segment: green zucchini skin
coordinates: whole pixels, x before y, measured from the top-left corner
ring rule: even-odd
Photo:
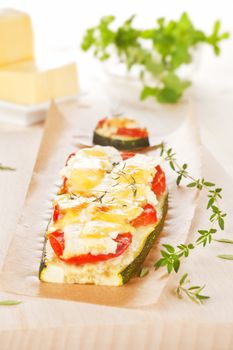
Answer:
[[[147,147],[150,146],[148,137],[135,139],[136,140],[125,140],[115,139],[108,137],[103,136],[101,135],[96,131],[94,131],[93,138],[93,144],[97,145],[106,146],[112,146],[118,149],[119,150],[130,150]]]
[[[120,274],[122,278],[122,283],[124,284],[128,282],[131,278],[137,276],[139,273],[141,269],[142,265],[151,249],[155,241],[163,229],[164,223],[168,208],[168,195],[167,195],[164,201],[163,209],[163,213],[162,217],[160,221],[156,227],[150,234],[147,238],[144,246],[139,255],[134,259],[132,263],[127,266],[124,270],[122,270]]]
[[[39,269],[39,278],[41,281],[41,275],[43,270],[47,267],[46,263],[45,259],[46,261],[46,249],[47,237],[45,237],[43,247],[42,255],[40,264]]]

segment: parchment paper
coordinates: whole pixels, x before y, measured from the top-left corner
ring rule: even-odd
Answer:
[[[136,307],[156,303],[169,277],[163,268],[155,272],[152,270],[149,275],[141,279],[137,278],[133,279],[126,285],[119,287],[110,287],[86,285],[65,285],[43,283],[38,280],[38,272],[44,241],[45,230],[51,214],[51,201],[57,190],[58,174],[67,157],[75,148],[73,136],[82,126],[92,134],[93,128],[93,119],[104,114],[104,107],[97,103],[91,106],[68,103],[61,113],[53,103],[49,111],[43,139],[20,221],[16,230],[15,235],[7,255],[0,279],[2,289],[9,292],[31,296],[65,299],[97,304],[127,307]],[[159,258],[159,249],[163,243],[178,244],[186,241],[196,205],[197,192],[181,186],[178,190],[175,184],[175,175],[165,165],[169,190],[169,209],[163,232],[147,258],[146,265],[151,267],[154,261]],[[162,139],[173,147],[177,153],[180,162],[188,162],[190,172],[195,176],[200,176],[199,140],[197,135],[193,117],[190,112],[184,124],[173,134]],[[149,130],[153,134],[153,126]]]

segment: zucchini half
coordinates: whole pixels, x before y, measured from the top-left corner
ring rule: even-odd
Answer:
[[[150,146],[149,139],[148,137],[126,140],[108,137],[104,136],[100,134],[95,129],[93,136],[93,144],[95,145],[108,146],[112,146],[118,149],[119,150],[132,150],[140,148],[142,148]]]
[[[168,207],[168,195],[164,194],[160,200],[161,201],[160,205],[162,213],[162,216],[156,225],[148,235],[147,233],[145,240],[131,262],[119,272],[119,268],[114,264],[114,260],[119,258],[115,258],[101,263],[93,264],[87,264],[82,267],[74,265],[69,265],[64,263],[57,258],[54,259],[54,255],[47,239],[45,239],[44,247],[39,272],[39,276],[40,280],[45,282],[62,283],[98,284],[100,285],[119,286],[128,282],[132,277],[137,276],[142,267],[142,265],[146,258],[155,241],[161,232],[163,228],[164,223]],[[97,283],[87,279],[88,272],[89,274],[92,267],[93,269],[92,275],[99,264],[100,268],[99,277]],[[106,263],[111,264],[108,271],[101,270]],[[84,278],[83,283],[80,277],[83,273]],[[85,277],[85,270],[87,275]]]

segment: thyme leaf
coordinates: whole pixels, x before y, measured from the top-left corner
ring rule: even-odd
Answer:
[[[139,275],[140,278],[142,278],[149,274],[149,268],[147,267],[143,267],[140,272]]]
[[[233,260],[233,255],[227,254],[222,254],[217,256],[220,258],[226,260]]]
[[[16,169],[12,167],[8,166],[5,166],[0,163],[0,171],[15,171]]]
[[[21,303],[21,301],[15,300],[0,300],[0,306],[10,306],[17,305]]]

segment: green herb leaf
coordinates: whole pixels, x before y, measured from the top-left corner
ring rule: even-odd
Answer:
[[[141,90],[140,98],[142,101],[148,98],[149,97],[155,97],[155,99],[158,93],[158,89],[156,88],[151,87],[146,85],[146,86],[143,87],[142,92]]]
[[[221,239],[215,239],[213,240],[221,243],[224,243],[233,244],[233,240],[223,238]]]
[[[188,276],[188,273],[185,273],[181,278],[179,282],[180,285],[183,285],[186,280]]]
[[[219,217],[218,219],[218,223],[221,229],[224,230],[224,221],[222,217]]]
[[[175,248],[172,246],[168,244],[163,244],[163,245],[167,250],[169,253],[174,253],[175,252]]]
[[[166,265],[167,263],[166,259],[165,258],[161,258],[161,259],[154,263],[154,264],[155,269],[159,269],[158,268]]]
[[[177,186],[179,186],[182,178],[182,175],[179,175],[177,178],[176,182]]]
[[[171,168],[173,168],[171,169],[175,171],[175,167],[173,162],[171,160],[170,163],[169,163]]]
[[[212,187],[216,185],[214,183],[205,181],[206,182],[203,182],[204,185],[208,187]]]
[[[175,260],[173,264],[173,265],[175,272],[178,272],[180,265],[180,260]]]
[[[0,301],[0,306],[10,306],[17,305],[21,303],[21,301],[15,300],[4,300]]]
[[[196,182],[192,182],[188,184],[187,187],[191,187],[189,188],[194,187],[196,186]]]
[[[12,167],[6,166],[2,166],[4,165],[0,164],[0,172],[1,170],[4,171],[15,171],[16,169]]]
[[[207,209],[208,209],[212,206],[215,200],[214,198],[210,198],[209,202],[208,200]]]
[[[147,267],[143,267],[141,271],[140,272],[140,276],[139,274],[140,278],[142,278],[149,274],[149,268]]]
[[[229,260],[233,260],[233,255],[227,254],[223,254],[216,256],[222,259]]]

